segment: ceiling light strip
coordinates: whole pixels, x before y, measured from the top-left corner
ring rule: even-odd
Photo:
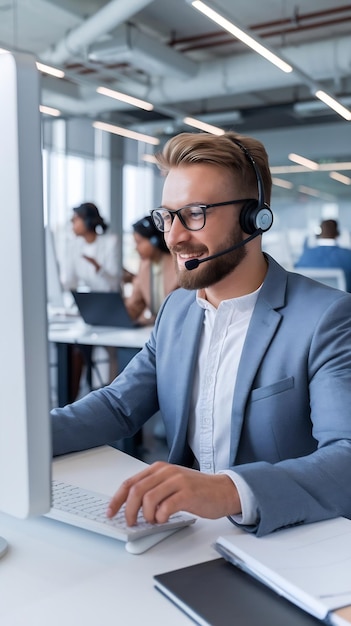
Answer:
[[[154,106],[150,103],[134,97],[122,93],[117,91],[106,88],[100,85],[96,90],[99,94],[121,101],[133,106],[149,111],[153,110]]]
[[[39,109],[41,113],[55,117],[57,117],[61,116],[61,111],[55,108],[43,105],[41,105],[40,104]]]
[[[224,130],[220,128],[207,123],[197,119],[190,117],[186,117],[182,120],[185,124],[206,132],[216,135],[222,135],[226,132]]]
[[[347,121],[351,121],[351,112],[344,106],[334,98],[322,90],[315,91],[315,96],[336,112]]]
[[[322,171],[329,171],[336,170],[340,171],[347,170],[351,170],[351,162],[331,162],[329,163],[323,163],[319,164],[319,170]]]
[[[277,177],[272,177],[272,184],[286,189],[292,189],[294,186],[292,182],[283,179],[275,178]]]
[[[270,169],[271,174],[281,174],[300,173],[307,172],[308,168],[298,165],[283,165],[281,166],[271,166]]]
[[[122,136],[128,138],[142,142],[147,143],[154,145],[159,145],[159,139],[157,138],[124,128],[110,124],[98,121],[94,121],[93,126],[94,128]]]
[[[36,62],[37,69],[42,73],[44,73],[53,76],[57,78],[64,78],[65,74],[65,72],[57,68],[43,64],[39,62]]]
[[[302,156],[294,153],[290,153],[288,156],[289,159],[294,162],[306,167],[307,168],[315,171],[319,169],[319,164],[314,161],[313,161]]]
[[[293,67],[272,51],[267,47],[261,44],[258,39],[249,34],[244,29],[237,26],[222,15],[200,0],[190,0],[191,5],[206,16],[256,52],[265,58],[270,62],[286,73],[290,73],[293,71]]]
[[[300,185],[298,188],[299,192],[316,197],[321,197],[321,192],[318,190],[309,187],[304,185]]]
[[[157,164],[158,162],[155,156],[156,155],[147,154],[145,154],[141,157],[143,161],[154,164]]]
[[[301,165],[283,165],[281,166],[271,166],[270,168],[271,174],[276,174],[299,173],[308,171],[309,168]],[[335,170],[340,171],[351,170],[351,162],[332,162],[328,163],[323,163],[319,164],[318,169],[319,172],[327,172]]]
[[[338,172],[333,171],[329,173],[330,178],[331,178],[343,184],[347,185],[351,185],[351,178],[348,177]]]

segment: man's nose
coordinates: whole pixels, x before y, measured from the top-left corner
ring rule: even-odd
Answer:
[[[182,223],[177,215],[175,215],[169,231],[165,234],[165,238],[166,244],[170,247],[174,246],[180,242],[188,240],[191,236],[190,232]]]

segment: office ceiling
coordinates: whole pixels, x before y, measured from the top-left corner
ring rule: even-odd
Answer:
[[[192,130],[182,122],[185,115],[198,118],[225,129],[257,135],[289,129],[303,136],[304,130],[313,126],[346,124],[344,120],[311,94],[311,81],[351,107],[351,3],[335,0],[269,0],[216,0],[216,8],[290,61],[296,71],[286,74],[258,55],[196,10],[185,0],[25,0],[0,0],[0,47],[31,51],[42,62],[65,70],[65,78],[61,80],[42,75],[42,103],[59,109],[64,117],[87,117],[120,125],[163,138],[184,130]],[[99,85],[151,102],[155,108],[148,112],[95,92]],[[348,197],[351,187],[334,180],[327,173],[328,185],[324,184],[324,195]],[[321,160],[351,161],[351,155],[328,142],[320,156]],[[318,160],[312,150],[309,154],[308,141],[304,156]],[[277,160],[285,159],[287,165],[287,146]],[[351,170],[342,173],[351,177]]]

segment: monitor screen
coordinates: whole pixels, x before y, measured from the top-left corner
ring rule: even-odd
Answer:
[[[49,385],[45,269],[45,243],[43,219],[43,199],[39,101],[40,84],[34,58],[30,55],[5,53],[0,55],[0,180],[1,198],[0,259],[2,291],[0,313],[0,353],[2,362],[0,380],[0,511],[21,518],[44,513],[50,508],[51,490],[51,440],[49,416]],[[2,539],[1,548],[4,552],[7,544]]]

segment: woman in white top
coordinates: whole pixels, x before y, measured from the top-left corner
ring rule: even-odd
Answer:
[[[118,249],[117,236],[113,234],[104,234],[108,226],[100,214],[96,205],[90,202],[86,202],[73,209],[72,226],[76,236],[68,247],[62,274],[62,282],[65,289],[70,290],[88,289],[92,291],[118,291],[120,284],[120,274],[118,260]]]
[[[120,287],[120,274],[118,260],[118,249],[117,236],[112,234],[104,234],[108,226],[100,214],[96,205],[90,202],[86,202],[73,209],[72,225],[75,236],[67,250],[61,279],[65,290],[85,290],[105,292],[118,291]],[[91,385],[92,346],[72,346],[70,389],[70,396],[73,401],[78,395],[84,363],[88,366],[87,375],[89,386]],[[116,371],[116,359],[114,350],[107,348],[110,364],[110,379],[114,378]]]

